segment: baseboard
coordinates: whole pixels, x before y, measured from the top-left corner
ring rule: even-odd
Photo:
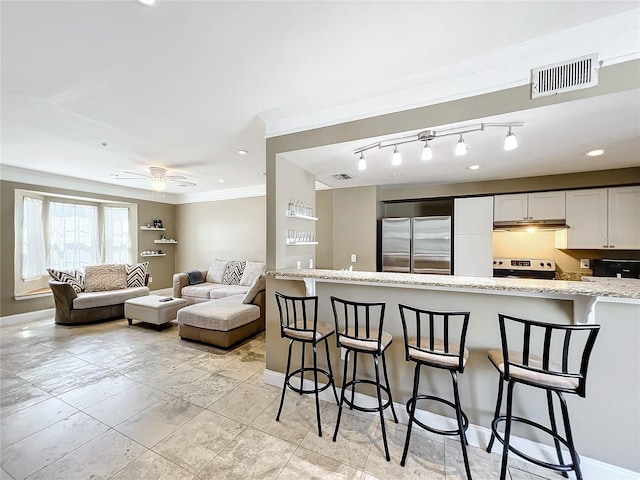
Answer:
[[[41,310],[6,316],[0,318],[0,326],[5,326],[26,323],[33,321],[42,320],[49,318],[53,319],[55,315],[55,311],[54,307],[49,309]]]
[[[640,480],[640,473],[629,470],[580,455],[580,462],[584,478],[595,479]],[[511,444],[519,450],[535,458],[544,459],[550,462],[558,461],[553,447],[538,443],[524,438],[512,436]],[[422,410],[416,409],[416,417],[426,424],[443,429],[456,429],[456,423],[453,418],[446,417]],[[478,425],[470,424],[467,431],[467,438],[470,445],[485,449],[488,444],[491,433],[490,429]],[[265,369],[263,376],[265,383],[282,388],[285,374]],[[395,409],[399,422],[407,424],[409,419],[405,405],[394,402]],[[356,393],[356,403],[360,405],[374,406],[378,401],[373,397]],[[319,396],[322,400],[336,404],[331,388],[320,392]],[[499,452],[502,446],[497,440],[493,448],[493,452]],[[313,381],[305,379],[305,388],[313,388]]]

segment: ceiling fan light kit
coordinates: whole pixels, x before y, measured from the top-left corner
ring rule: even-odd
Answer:
[[[389,139],[371,144],[354,150],[354,154],[360,155],[358,163],[358,169],[362,170],[366,169],[366,162],[364,162],[364,152],[375,148],[380,149],[394,147],[391,164],[394,166],[400,165],[402,161],[401,155],[398,149],[398,145],[415,142],[425,142],[420,159],[427,161],[433,159],[433,153],[431,149],[431,141],[438,138],[455,135],[460,137],[454,149],[455,156],[462,156],[466,155],[468,148],[464,140],[463,135],[473,132],[484,131],[488,128],[498,127],[508,129],[503,148],[508,151],[516,149],[519,146],[513,129],[524,126],[524,122],[505,122],[503,123],[486,123],[474,124],[440,131],[432,130],[425,130],[413,135]]]

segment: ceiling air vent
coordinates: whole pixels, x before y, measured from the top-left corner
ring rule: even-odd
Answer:
[[[344,173],[340,174],[335,174],[332,176],[338,180],[348,180],[353,178],[349,175]]]
[[[598,82],[598,58],[597,54],[591,54],[586,56],[571,60],[532,69],[531,94],[532,99],[596,86]]]

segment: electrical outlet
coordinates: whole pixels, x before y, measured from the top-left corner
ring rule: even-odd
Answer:
[[[153,277],[151,276],[149,276],[148,283],[152,283],[153,279]]]
[[[345,360],[346,359],[347,351],[345,348],[341,347],[340,350],[340,356],[341,360]]]
[[[589,269],[590,267],[590,263],[589,259],[580,259],[580,268],[585,269]]]
[[[351,263],[356,263],[357,261],[357,256],[354,252],[352,255],[351,253]]]

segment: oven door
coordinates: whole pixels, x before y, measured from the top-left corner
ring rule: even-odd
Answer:
[[[493,277],[498,278],[517,278],[540,279],[555,279],[555,271],[541,271],[531,270],[509,269],[505,269],[493,268]]]

